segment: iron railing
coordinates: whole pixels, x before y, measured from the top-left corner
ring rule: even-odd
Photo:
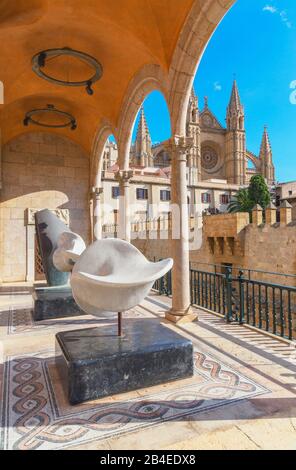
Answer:
[[[245,268],[237,266],[231,266],[231,270],[232,274],[238,276],[241,270],[244,274],[244,277],[251,279],[261,277],[261,278],[268,277],[269,279],[276,278],[278,279],[281,278],[283,283],[291,284],[291,282],[296,282],[296,274],[284,273],[275,272],[256,269]],[[226,271],[229,265],[225,264],[216,264],[197,261],[190,261],[190,268],[194,270],[206,271],[210,270],[214,272],[219,272]]]
[[[160,295],[164,295],[168,296],[172,295],[172,271],[167,272],[163,277],[156,281],[153,287],[153,289],[157,291]]]
[[[190,269],[191,304],[223,315],[227,322],[236,322],[240,324],[248,324],[259,329],[290,340],[296,339],[296,287],[266,282],[250,278],[249,274],[242,270],[234,277],[231,268],[226,267],[224,272],[213,272]],[[155,283],[154,288],[159,294],[168,296],[172,294],[172,286],[171,271]]]

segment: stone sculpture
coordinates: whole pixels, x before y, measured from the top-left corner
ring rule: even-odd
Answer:
[[[145,256],[133,245],[125,241],[117,239],[105,239],[96,241],[86,249],[76,262],[72,272],[71,283],[74,299],[83,311],[94,316],[101,316],[107,312],[119,312],[119,336],[121,332],[121,312],[132,308],[138,305],[150,291],[155,281],[172,269],[173,259],[167,259],[154,263],[147,260]]]
[[[58,239],[61,234],[67,232],[71,232],[67,225],[48,209],[44,209],[35,213],[36,230],[38,243],[43,265],[44,272],[46,277],[47,285],[50,286],[60,286],[68,284],[69,280],[69,273],[60,271],[56,268],[53,262],[53,255],[58,246]]]
[[[53,263],[56,268],[57,269],[62,272],[71,272],[75,263],[79,257],[86,247],[84,240],[77,234],[73,232],[64,232],[58,237],[57,246],[58,248],[54,251],[53,256]]]
[[[89,400],[100,398],[117,393],[121,393],[162,383],[169,381],[191,377],[193,373],[193,346],[191,341],[161,324],[157,318],[136,319],[127,319],[124,336],[121,332],[121,313],[138,305],[149,292],[155,281],[167,273],[173,265],[173,259],[168,259],[155,263],[149,262],[141,252],[130,243],[117,239],[96,240],[77,259],[73,268],[70,282],[72,287],[74,299],[84,312],[98,317],[108,315],[112,312],[118,312],[118,335],[113,334],[114,322],[91,328],[56,333],[56,364],[71,405]]]
[[[71,271],[76,260],[85,248],[84,242],[80,236],[72,232],[65,223],[58,218],[52,211],[45,209],[35,213],[36,229],[37,237],[44,270],[47,282],[47,286],[35,286],[33,297],[34,297],[34,308],[33,315],[35,321],[69,316],[82,315],[83,313],[74,300],[71,287],[69,283],[69,271]]]

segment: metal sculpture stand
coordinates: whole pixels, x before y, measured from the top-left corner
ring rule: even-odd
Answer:
[[[118,312],[118,337],[122,337],[122,312]]]

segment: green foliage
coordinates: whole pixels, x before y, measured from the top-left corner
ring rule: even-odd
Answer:
[[[242,188],[237,192],[228,206],[228,212],[232,213],[239,212],[250,212],[252,209],[251,202],[249,198],[249,196],[248,189]]]
[[[268,187],[263,176],[261,175],[256,175],[251,178],[250,183],[248,190],[249,196],[250,201],[253,207],[257,204],[258,204],[264,209],[269,205],[270,201],[270,195]]]
[[[256,175],[251,178],[249,187],[240,189],[233,198],[228,207],[228,212],[232,213],[239,212],[248,212],[250,213],[255,205],[258,204],[264,209],[267,207],[270,202],[270,195],[268,187],[263,176],[261,175]]]

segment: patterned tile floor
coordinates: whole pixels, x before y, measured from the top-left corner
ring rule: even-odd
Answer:
[[[28,285],[0,292],[0,336],[1,448],[6,449],[158,449],[268,449],[296,449],[296,374],[295,347],[241,326],[235,325],[226,325],[222,319],[210,313],[199,311],[199,322],[176,327],[164,321],[163,316],[170,303],[169,299],[153,295],[146,299],[140,306],[124,315],[126,322],[140,317],[144,320],[162,321],[167,327],[176,330],[193,341],[195,352],[195,374],[193,378],[114,396],[74,406],[69,405],[55,366],[54,338],[56,331],[104,325],[115,321],[84,316],[34,323],[31,314],[32,300]]]

